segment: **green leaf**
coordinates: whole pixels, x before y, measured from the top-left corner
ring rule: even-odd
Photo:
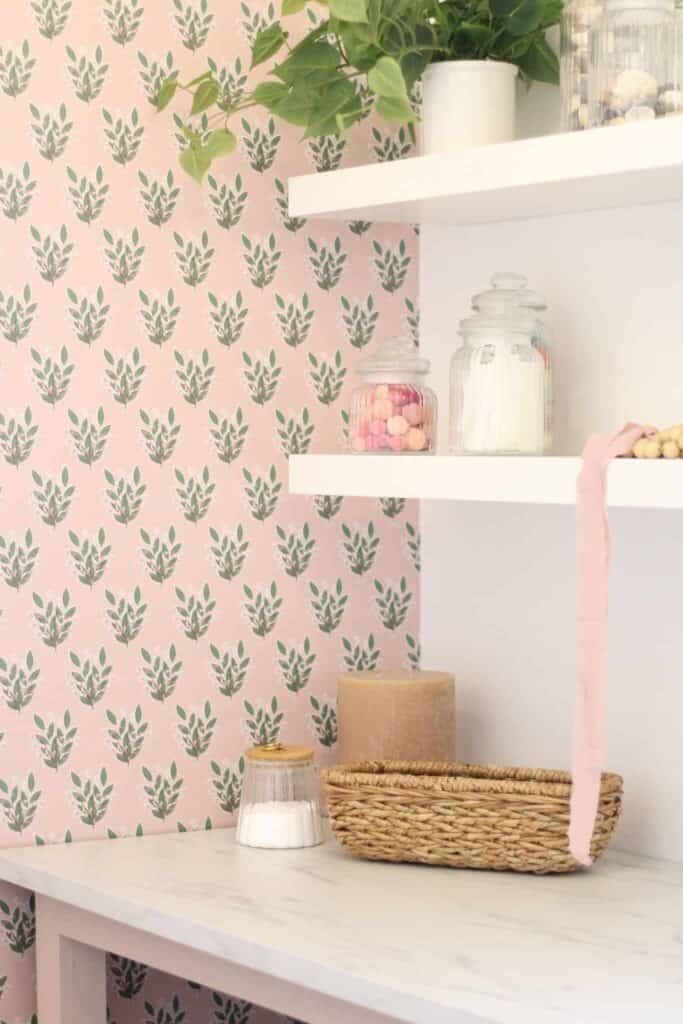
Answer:
[[[430,57],[428,52],[423,53],[409,53],[404,55],[401,59],[400,64],[407,90],[410,92],[415,84],[423,75],[430,62]]]
[[[218,82],[212,79],[208,79],[201,82],[194,94],[191,110],[191,115],[196,115],[206,110],[214,104],[220,95],[221,90]]]
[[[557,24],[560,20],[564,6],[563,0],[545,0],[543,15],[540,24],[539,28],[547,28]]]
[[[518,36],[528,35],[539,27],[544,11],[544,0],[522,0],[508,18],[506,28],[512,34]]]
[[[299,13],[301,11],[306,7],[307,0],[283,0],[281,12],[283,16]]]
[[[336,134],[338,130],[337,117],[343,114],[348,114],[360,110],[360,101],[351,82],[343,75],[339,75],[333,84],[314,97],[314,107],[304,136],[309,137]]]
[[[396,99],[384,97],[378,97],[376,104],[376,109],[379,116],[388,121],[409,124],[416,122],[417,119],[408,100],[406,99]]]
[[[280,79],[288,84],[295,84],[301,74],[318,70],[335,70],[341,62],[341,56],[337,48],[326,42],[311,40],[307,37],[291,53],[285,61],[275,67],[274,72]]]
[[[338,18],[342,21],[368,23],[367,0],[329,0],[329,4],[330,14],[334,17]]]
[[[308,83],[307,78],[287,90],[285,88],[285,95],[272,109],[277,116],[291,124],[304,127],[308,125],[314,101],[314,94]]]
[[[496,46],[496,59],[516,63],[524,56],[531,46],[534,41],[534,35],[520,36],[514,36],[510,33],[506,31],[499,36]]]
[[[378,96],[391,100],[398,100],[408,102],[408,95],[404,78],[399,63],[392,58],[384,56],[380,58],[368,74],[368,85]]]
[[[209,78],[212,77],[212,72],[210,69],[197,76],[187,83],[187,88],[192,88],[192,87]]]
[[[180,165],[193,179],[200,183],[211,164],[211,157],[206,149],[200,146],[191,146],[183,151],[179,158]]]
[[[458,26],[454,33],[453,38],[459,49],[465,52],[474,50],[480,53],[490,52],[490,45],[495,38],[495,31],[486,25],[463,21]]]
[[[343,135],[352,125],[361,119],[363,112],[362,104],[360,97],[356,97],[353,102],[346,106],[335,115],[335,122],[338,133]]]
[[[519,5],[521,0],[489,0],[489,5],[492,13],[495,17],[505,20]]]
[[[263,63],[279,51],[288,37],[288,33],[284,32],[279,22],[275,23],[259,32],[256,37],[252,49],[252,54],[251,69]]]
[[[559,64],[557,56],[541,34],[532,44],[524,55],[517,61],[523,75],[528,79],[557,85],[559,81]]]
[[[257,85],[253,92],[252,97],[254,102],[264,107],[271,112],[275,113],[280,102],[287,96],[288,88],[283,82],[276,82],[266,81]]]
[[[339,32],[349,63],[355,68],[366,73],[371,69],[381,55],[381,51],[376,44],[376,37],[369,25],[357,23],[346,23],[340,27]]]
[[[178,84],[176,78],[169,78],[162,83],[159,89],[157,97],[157,111],[162,111],[171,102],[175,95]]]
[[[206,144],[205,149],[209,156],[210,160],[219,157],[231,154],[235,149],[237,145],[237,139],[234,133],[226,129],[216,129],[209,134]]]

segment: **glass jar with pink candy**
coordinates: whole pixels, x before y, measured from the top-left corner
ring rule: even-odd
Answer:
[[[386,338],[372,354],[368,355],[356,367],[361,381],[352,393],[348,434],[348,445],[353,453],[409,454],[428,454],[434,451],[436,440],[437,402],[436,395],[425,383],[430,367],[429,361],[421,357],[410,338]]]

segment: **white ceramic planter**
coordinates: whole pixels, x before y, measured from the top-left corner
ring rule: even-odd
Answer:
[[[429,65],[423,77],[422,152],[428,154],[460,151],[466,148],[514,140],[515,134],[515,83],[519,68],[508,63],[488,61],[449,61]]]

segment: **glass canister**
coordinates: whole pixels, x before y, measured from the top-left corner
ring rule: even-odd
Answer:
[[[289,849],[313,846],[323,842],[321,819],[321,799],[319,777],[313,762],[313,751],[307,748],[272,743],[251,748],[245,752],[246,766],[237,829],[237,841],[242,846],[275,849]]]
[[[560,48],[560,70],[562,113],[562,126],[565,131],[581,130],[589,127],[589,103],[588,92],[590,35],[603,10],[602,4],[591,0],[569,0],[564,6],[561,23]]]
[[[518,303],[519,288],[501,288],[500,284],[512,275],[497,275],[498,287],[474,297],[475,315],[461,322],[462,347],[455,352],[451,365],[451,401],[450,448],[458,454],[503,454],[542,455],[545,447],[546,403],[546,367],[542,354],[533,344],[537,318]]]
[[[676,23],[673,0],[606,0],[604,11],[591,36],[589,72],[589,113],[591,126],[616,125],[680,114],[683,109],[683,96],[677,82],[676,53]]]
[[[437,407],[436,395],[425,383],[430,367],[429,361],[421,357],[410,338],[386,338],[374,352],[359,363],[356,369],[361,381],[352,393],[348,434],[350,450],[356,453],[416,454],[433,453],[436,442]]]

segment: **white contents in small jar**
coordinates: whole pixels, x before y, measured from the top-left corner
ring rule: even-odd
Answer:
[[[306,800],[293,801],[268,801],[243,805],[240,810],[237,840],[242,846],[277,849],[303,848],[320,844],[323,840],[318,807],[314,801]]]

